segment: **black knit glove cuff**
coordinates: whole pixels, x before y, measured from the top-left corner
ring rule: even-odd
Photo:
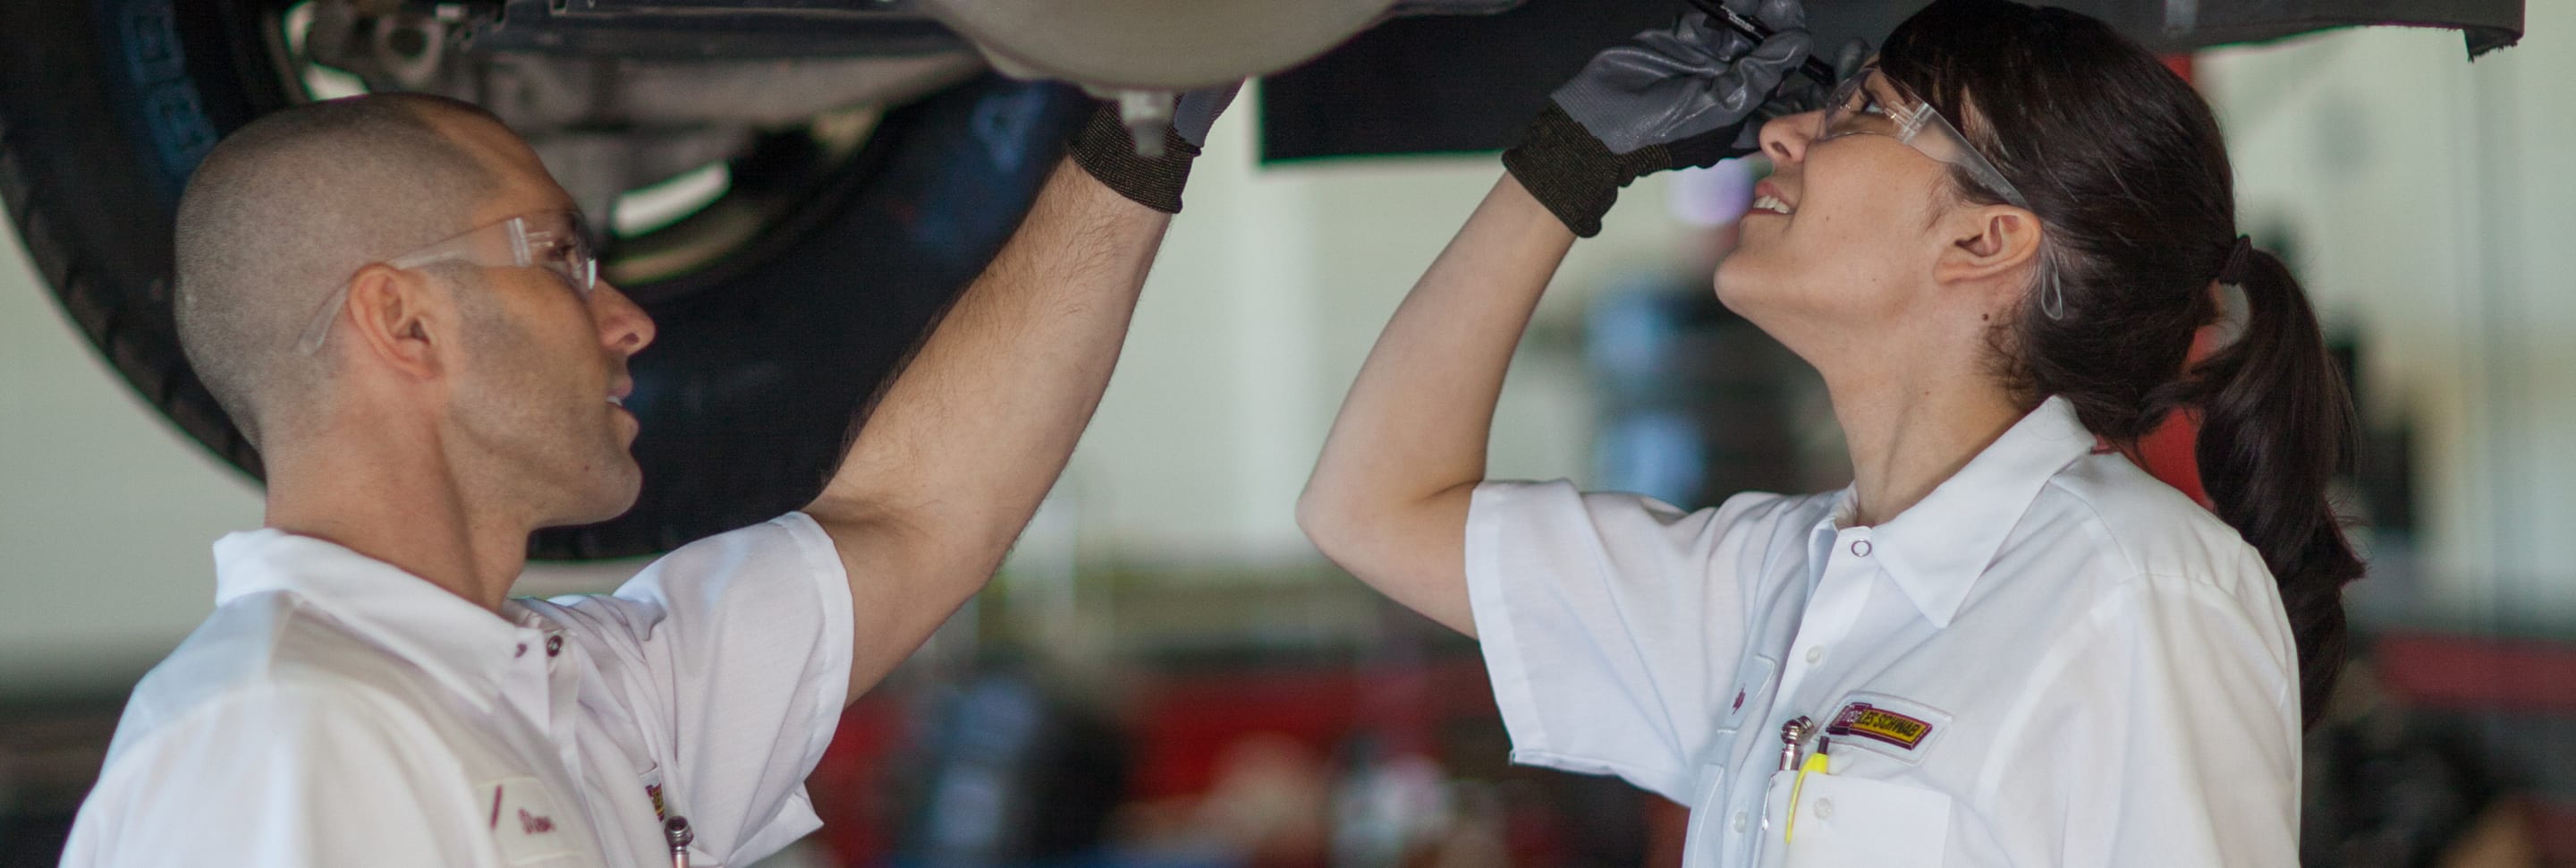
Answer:
[[[1201,150],[1167,128],[1164,133],[1164,156],[1148,159],[1135,153],[1134,140],[1114,107],[1104,106],[1068,141],[1068,152],[1072,159],[1094,178],[1132,201],[1168,214],[1177,214],[1182,208],[1181,194],[1189,174],[1191,162]]]
[[[1532,194],[1579,237],[1592,237],[1601,232],[1601,219],[1616,201],[1618,189],[1646,174],[1666,168],[1673,160],[1665,145],[1651,145],[1625,155],[1612,154],[1602,142],[1550,101],[1525,129],[1521,141],[1503,154],[1504,167]]]

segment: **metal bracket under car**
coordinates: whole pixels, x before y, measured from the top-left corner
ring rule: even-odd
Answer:
[[[1067,80],[1117,102],[1143,149],[1159,148],[1158,128],[1168,119],[1178,92],[1282,71],[1320,55],[1374,25],[1394,17],[1491,14],[1519,5],[1523,0],[1243,0],[503,0],[497,3],[438,3],[436,17],[456,19],[457,48],[478,53],[624,58],[662,62],[946,54],[973,47],[997,70],[1017,78]],[[341,0],[355,5],[386,0]]]

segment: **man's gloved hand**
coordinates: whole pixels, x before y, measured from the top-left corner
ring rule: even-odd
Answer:
[[[1571,81],[1559,89],[1503,160],[1510,173],[1579,236],[1593,237],[1621,187],[1643,175],[1674,168],[1702,167],[1756,150],[1747,128],[1759,129],[1757,111],[1809,52],[1810,40],[1799,0],[1723,0],[1726,7],[1772,28],[1774,35],[1758,44],[1697,12],[1687,13],[1671,28],[1640,33],[1628,44],[1602,51]]]
[[[1242,83],[1185,92],[1175,103],[1170,128],[1164,133],[1163,154],[1155,158],[1137,155],[1134,134],[1123,124],[1118,106],[1104,104],[1068,143],[1068,154],[1089,174],[1130,200],[1165,213],[1178,213],[1182,206],[1181,195],[1192,161],[1201,151],[1209,131],[1240,90]]]

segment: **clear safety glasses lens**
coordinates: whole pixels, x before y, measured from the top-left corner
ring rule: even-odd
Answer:
[[[523,240],[516,242],[527,251],[525,256],[534,262],[520,261],[520,265],[535,264],[553,272],[584,298],[596,287],[597,261],[591,245],[586,236],[576,228],[542,229],[523,229]],[[578,226],[578,218],[567,218],[570,226]]]
[[[1817,142],[1853,135],[1877,135],[1892,138],[1935,160],[1964,169],[1978,184],[2014,205],[2027,209],[2030,205],[1991,162],[1971,146],[1966,138],[1929,104],[1874,67],[1846,79],[1828,96]]]
[[[533,228],[528,217],[515,217],[486,225],[384,262],[391,268],[411,270],[442,262],[459,261],[486,267],[542,267],[555,274],[580,296],[587,298],[597,283],[597,261],[591,245],[580,230],[580,217],[567,214],[557,220],[549,218],[550,228]],[[299,338],[298,351],[309,356],[322,346],[348,296],[349,285],[345,282],[330,295]]]
[[[1933,159],[1962,169],[1979,185],[2017,207],[2029,210],[2030,204],[1991,161],[1973,147],[1962,133],[1923,99],[1873,66],[1845,80],[1828,96],[1816,142],[1852,135],[1877,135],[1892,138]],[[2041,264],[2039,300],[2043,314],[2054,320],[2063,318],[2065,306],[2063,288],[2045,256]]]

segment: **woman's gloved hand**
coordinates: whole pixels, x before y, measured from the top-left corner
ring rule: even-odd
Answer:
[[[1558,89],[1503,160],[1512,175],[1580,237],[1594,236],[1622,186],[1649,173],[1683,167],[1702,167],[1756,150],[1760,107],[1773,96],[1785,76],[1808,56],[1811,40],[1799,0],[1724,0],[1726,7],[1770,27],[1775,34],[1758,44],[1697,12],[1688,13],[1670,28],[1639,33],[1630,43],[1600,52],[1574,79]]]
[[[1821,109],[1834,86],[1858,73],[1867,63],[1875,58],[1875,50],[1867,40],[1854,38],[1843,43],[1832,55],[1833,82],[1816,82],[1803,75],[1790,75],[1770,99],[1761,106],[1754,116],[1756,122],[1747,124],[1741,143],[1748,150],[1758,149],[1758,134],[1762,123],[1774,118]]]

